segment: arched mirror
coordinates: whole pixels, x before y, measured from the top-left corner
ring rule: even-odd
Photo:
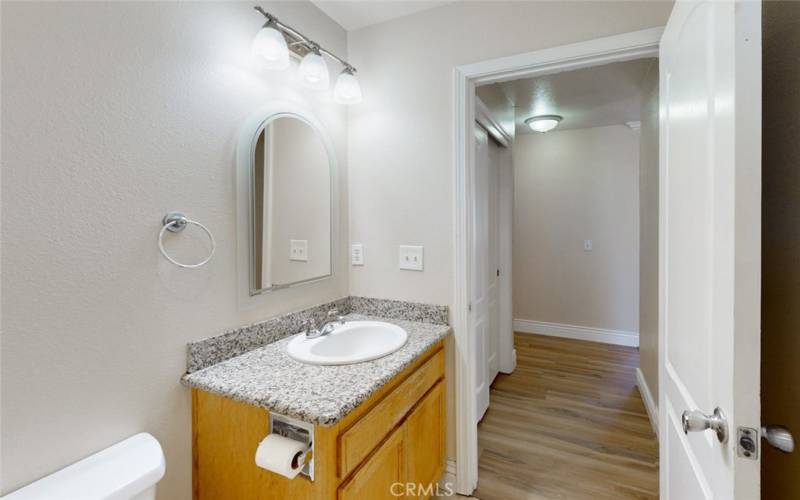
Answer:
[[[334,162],[332,147],[312,121],[296,113],[284,112],[270,115],[260,123],[252,140],[249,171],[250,211],[250,295],[318,280],[332,275],[334,200],[333,182]]]

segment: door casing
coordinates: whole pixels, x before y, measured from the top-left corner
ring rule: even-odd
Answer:
[[[475,393],[477,369],[475,348],[475,332],[469,307],[472,294],[474,252],[470,244],[472,240],[471,228],[475,189],[475,150],[474,125],[476,120],[475,97],[476,86],[637,59],[657,57],[663,26],[514,55],[456,67],[454,71],[454,208],[454,252],[452,324],[455,340],[456,468],[456,492],[468,495],[474,491],[478,480],[478,451],[476,419],[477,409]]]

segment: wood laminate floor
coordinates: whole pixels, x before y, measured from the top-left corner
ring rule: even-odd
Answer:
[[[499,374],[491,388],[491,404],[479,426],[479,484],[474,496],[482,500],[554,499],[650,499],[658,497],[658,445],[637,387],[635,371],[638,364],[638,351],[633,348],[567,339],[516,333],[517,367],[512,375]]]

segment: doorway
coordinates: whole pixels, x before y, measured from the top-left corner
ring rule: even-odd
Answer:
[[[474,123],[476,118],[475,93],[476,86],[511,80],[524,77],[532,77],[612,63],[657,56],[662,28],[645,30],[464,66],[456,68],[455,87],[455,190],[454,201],[455,224],[454,245],[455,250],[454,291],[452,318],[456,341],[456,439],[457,445],[456,488],[459,493],[468,494],[473,492],[478,482],[478,450],[477,421],[480,407],[476,395],[478,384],[477,353],[479,346],[474,327],[474,316],[472,310],[475,282],[474,273],[475,257],[472,246],[474,236],[471,216],[475,209],[474,189],[476,176]],[[501,338],[513,339],[513,330],[499,332]]]
[[[495,498],[607,496],[653,498],[658,496],[658,445],[640,390],[649,395],[637,348],[639,335],[640,185],[648,190],[641,211],[657,221],[658,201],[657,190],[658,164],[658,59],[643,58],[528,78],[522,78],[477,87],[478,104],[497,117],[495,122],[510,122],[513,139],[506,149],[499,147],[482,126],[476,126],[475,312],[480,380],[478,401],[479,479],[475,496],[487,500]],[[513,275],[513,332],[517,358],[516,370],[497,376],[496,358],[498,276]],[[499,214],[498,171],[513,171],[509,200],[513,209],[513,266],[501,266],[497,259]],[[657,332],[657,312],[648,319],[648,384],[655,385]],[[657,278],[642,281],[647,290],[647,310],[657,307]],[[645,227],[646,247],[657,252],[657,227]],[[554,120],[548,132],[530,118],[543,115]],[[650,277],[657,276],[657,255],[645,260]]]

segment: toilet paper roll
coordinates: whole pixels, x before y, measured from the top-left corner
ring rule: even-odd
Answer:
[[[306,444],[275,434],[268,434],[260,443],[256,451],[255,458],[255,462],[257,466],[284,476],[291,479],[297,476],[303,468],[305,462],[304,457],[306,449]]]

